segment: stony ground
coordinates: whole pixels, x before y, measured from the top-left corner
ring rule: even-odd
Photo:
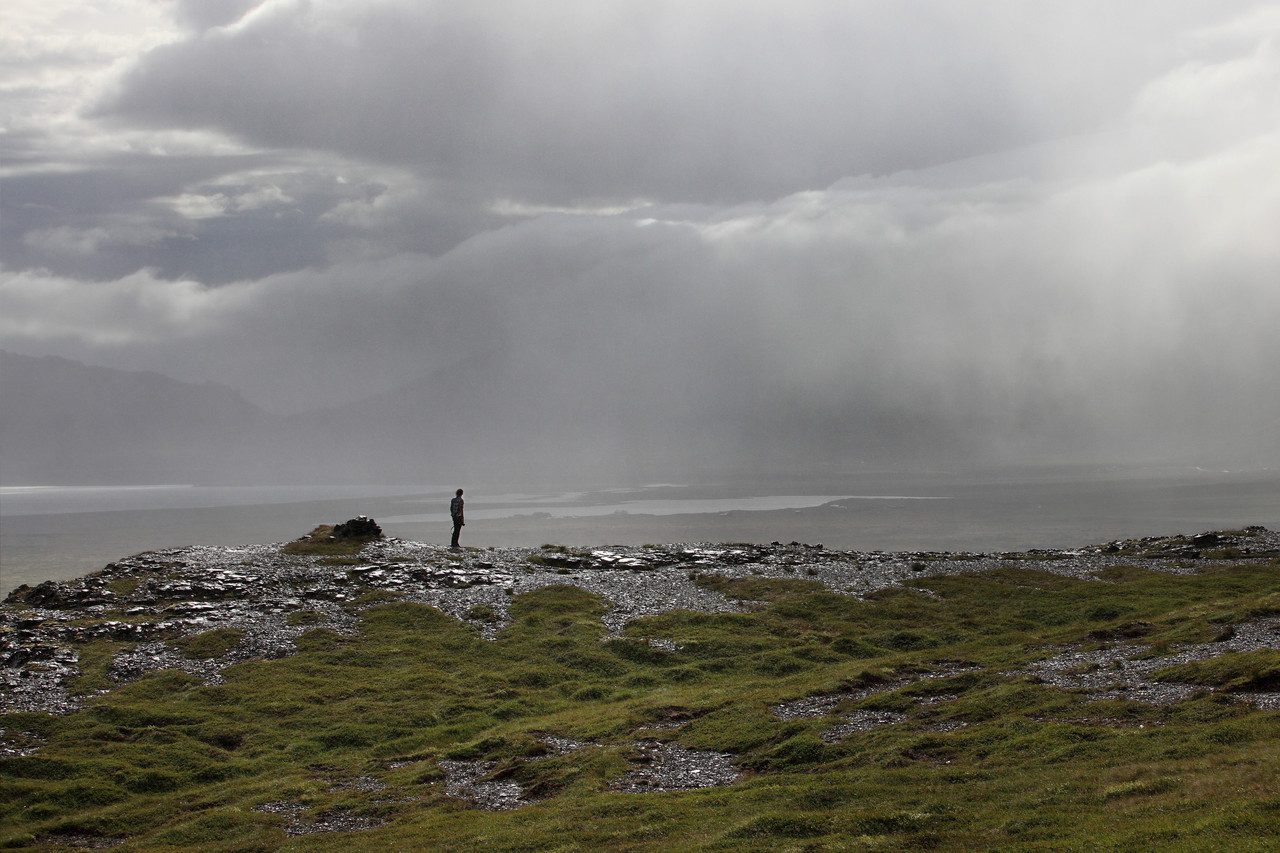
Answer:
[[[83,579],[16,589],[0,607],[0,711],[73,712],[85,700],[68,687],[78,668],[78,649],[91,639],[108,638],[134,644],[114,658],[108,678],[122,685],[150,670],[181,669],[217,684],[225,667],[249,659],[291,655],[296,638],[317,623],[340,633],[355,632],[361,608],[391,598],[430,605],[471,624],[486,638],[495,638],[507,622],[512,597],[548,585],[575,585],[600,596],[610,605],[603,624],[615,634],[634,618],[679,608],[707,612],[744,611],[763,603],[731,599],[695,582],[699,574],[739,577],[796,578],[818,581],[835,593],[857,596],[913,578],[976,572],[1017,565],[1093,581],[1110,567],[1139,564],[1160,571],[1188,573],[1206,565],[1280,557],[1280,535],[1258,527],[1240,531],[1113,542],[1081,549],[997,554],[922,552],[896,553],[836,551],[799,543],[763,545],[674,545],[580,549],[562,548],[463,550],[395,539],[372,541],[353,559],[288,555],[276,544],[229,548],[195,547],[149,552],[118,561]],[[1236,651],[1280,647],[1280,618],[1234,627],[1217,641],[1179,650],[1177,659],[1145,660],[1142,646],[1127,641],[1090,651],[1066,649],[1011,676],[1033,674],[1048,683],[1097,695],[1168,705],[1186,696],[1190,687],[1151,681],[1156,668]],[[698,752],[655,740],[635,743],[632,771],[615,785],[621,791],[664,791],[729,784],[738,776],[728,755]],[[527,803],[516,783],[488,778],[483,762],[440,762],[449,793],[487,809],[515,808]],[[858,693],[805,697],[772,708],[781,719],[826,716],[841,702],[904,686],[898,681]],[[236,629],[242,637],[234,649],[210,660],[187,657],[175,642],[219,628]],[[902,720],[901,713],[860,711],[848,716],[822,736],[830,741]],[[364,828],[360,818],[335,813],[319,821],[290,823],[291,834]],[[32,754],[41,744],[21,732],[0,733],[0,758]],[[593,747],[547,735],[549,755]],[[1256,694],[1248,698],[1263,709],[1280,709],[1280,694]],[[297,804],[282,802],[262,806],[286,816],[297,813]],[[920,704],[946,701],[923,690]],[[913,677],[919,680],[957,674],[942,671]],[[289,617],[306,612],[308,621]]]

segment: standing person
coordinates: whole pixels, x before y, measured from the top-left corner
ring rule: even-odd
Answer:
[[[451,547],[455,549],[459,548],[459,538],[461,527],[465,525],[464,518],[464,510],[463,489],[459,488],[450,503],[450,513],[453,524],[453,529],[451,543]]]

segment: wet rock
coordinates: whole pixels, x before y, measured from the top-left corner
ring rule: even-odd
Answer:
[[[169,670],[181,670],[201,678],[210,685],[223,683],[220,672],[225,665],[216,660],[194,660],[161,642],[141,644],[132,650],[119,653],[114,657],[107,677],[119,682],[133,681],[150,671]]]
[[[272,801],[258,805],[254,810],[262,813],[275,814],[296,815],[306,810],[306,805],[300,802],[294,801]]]
[[[446,792],[449,796],[466,801],[486,811],[502,811],[516,809],[532,804],[537,801],[527,797],[523,788],[505,775],[501,778],[492,775],[496,766],[494,762],[480,761],[439,760],[438,764],[445,773],[446,781]],[[600,745],[543,732],[535,734],[548,750],[544,755],[515,760],[517,764],[540,761],[553,757],[566,755],[579,750]]]
[[[383,537],[383,532],[379,525],[372,519],[363,515],[335,526],[332,534],[335,539],[377,539]]]
[[[859,700],[875,693],[893,688],[884,687],[876,689],[871,688],[864,690],[843,692],[839,693],[806,697],[770,706],[771,714],[782,720],[788,720],[826,716],[833,714],[835,707],[843,702]]]
[[[452,552],[442,546],[391,539],[374,539],[361,551],[362,565],[336,569],[322,557],[281,554],[281,544],[163,549],[119,560],[87,578],[15,589],[0,610],[0,710],[40,710],[64,714],[80,705],[64,686],[76,673],[77,645],[102,639],[138,644],[116,659],[115,675],[123,682],[157,668],[181,668],[215,684],[221,670],[243,660],[291,655],[296,637],[318,623],[342,635],[354,632],[360,616],[356,601],[371,592],[393,592],[397,600],[429,605],[473,625],[482,637],[493,639],[508,625],[510,601],[517,595],[551,585],[572,584],[601,597],[609,606],[602,623],[615,636],[633,619],[680,609],[711,613],[744,612],[764,605],[730,598],[696,583],[699,572],[732,577],[815,580],[834,593],[857,596],[914,579],[1024,565],[1093,582],[1109,567],[1131,564],[1134,556],[1151,556],[1151,569],[1188,574],[1202,564],[1280,554],[1280,536],[1260,527],[1240,531],[1123,541],[1090,548],[997,555],[931,552],[840,552],[801,544],[620,546],[573,553],[523,548]],[[210,661],[190,661],[170,645],[174,640],[217,628],[233,628],[244,635],[237,649]],[[856,696],[799,699],[793,710],[774,713],[828,713],[833,705]],[[654,648],[679,655],[679,646],[669,639],[652,638]],[[1202,551],[1202,559],[1160,557],[1184,548]],[[301,611],[308,617],[291,625],[290,616]],[[1125,634],[1140,635],[1143,627],[1137,623]]]
[[[86,607],[107,604],[114,599],[113,594],[104,588],[98,588],[89,578],[76,581],[62,583],[46,581],[32,588],[24,584],[15,589],[6,598],[7,604],[25,604],[37,607],[56,609],[70,607]]]
[[[537,563],[551,568],[584,569],[593,567],[593,562],[588,558],[581,556],[557,554],[539,554],[535,555]]]
[[[45,712],[53,714],[67,714],[79,709],[82,703],[79,697],[72,696],[64,685],[78,674],[77,659],[73,650],[59,649],[51,659],[33,662],[24,656],[26,649],[16,649],[7,656],[5,664],[0,667],[0,712]]]
[[[537,733],[538,738],[548,749],[547,756],[561,756],[590,747],[599,747],[599,744],[591,742],[582,742],[569,738],[546,733]]]

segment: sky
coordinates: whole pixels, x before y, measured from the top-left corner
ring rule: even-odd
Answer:
[[[257,405],[282,414],[359,400],[429,376],[482,385],[485,418],[576,419],[600,408],[649,427],[658,442],[669,414],[714,436],[750,420],[757,439],[782,445],[795,435],[902,431],[1017,458],[1155,456],[1262,437],[1264,457],[1280,433],[1280,3],[1251,0],[973,0],[788,0],[520,0],[460,3],[425,0],[8,0],[0,10],[0,349],[233,386]]]

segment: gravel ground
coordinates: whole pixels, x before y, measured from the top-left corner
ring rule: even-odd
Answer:
[[[441,546],[394,539],[376,541],[361,551],[359,565],[335,566],[320,558],[282,555],[279,544],[227,548],[195,547],[149,552],[121,560],[88,577],[15,590],[0,608],[0,711],[71,712],[81,703],[65,686],[78,669],[77,645],[97,637],[136,642],[132,650],[116,656],[111,677],[122,684],[154,669],[181,669],[216,684],[223,668],[245,660],[281,657],[293,653],[296,638],[318,623],[341,634],[351,634],[359,621],[356,599],[371,592],[394,593],[399,600],[428,604],[474,625],[482,637],[495,638],[509,621],[508,606],[515,595],[550,585],[575,585],[602,597],[610,606],[602,621],[615,634],[634,618],[680,608],[709,613],[745,611],[760,603],[731,599],[694,583],[699,572],[730,577],[798,578],[818,581],[834,592],[856,596],[901,583],[904,579],[985,571],[1006,566],[1023,566],[1092,581],[1108,568],[1137,562],[1160,571],[1187,573],[1202,565],[1280,555],[1280,535],[1257,527],[1240,533],[1115,542],[1087,549],[1010,554],[838,552],[799,543],[731,546],[705,544],[623,547],[577,551],[534,549],[450,550]],[[243,635],[236,649],[211,660],[192,660],[170,642],[218,628],[234,628]],[[1069,679],[1063,671],[1093,662],[1113,667],[1117,653],[1101,652],[1096,661],[1074,656],[1040,666],[1044,678],[1061,680],[1064,686],[1102,689],[1101,677]],[[1219,654],[1249,641],[1252,628],[1239,625],[1237,639],[1187,654]],[[1120,659],[1120,669],[1140,677],[1143,666],[1130,654]],[[310,622],[291,624],[290,615],[307,610]]]
[[[294,837],[321,833],[366,831],[383,825],[387,822],[383,819],[355,815],[346,809],[334,809],[325,811],[313,816],[306,816],[307,807],[304,803],[293,801],[272,801],[258,806],[255,810],[264,813],[284,816],[286,820],[283,828],[287,836]]]
[[[518,783],[508,780],[493,780],[484,778],[494,769],[494,762],[441,760],[437,763],[446,774],[446,790],[449,796],[469,802],[479,808],[489,811],[509,810],[529,805],[533,802],[524,798],[524,791]]]
[[[1067,650],[1007,675],[1034,675],[1044,683],[1063,689],[1085,691],[1093,699],[1125,699],[1156,705],[1171,705],[1205,689],[1199,686],[1155,681],[1152,677],[1156,671],[1172,666],[1214,658],[1229,652],[1246,652],[1261,649],[1280,649],[1280,619],[1270,618],[1231,627],[1225,640],[1184,647],[1170,655],[1151,658],[1142,658],[1149,648],[1138,644],[1124,643],[1091,650]],[[1231,695],[1264,710],[1280,709],[1280,694],[1272,692],[1238,692]]]
[[[653,741],[636,743],[631,761],[633,766],[623,778],[615,781],[612,786],[617,790],[632,793],[645,793],[699,789],[729,785],[738,779],[739,773],[733,765],[734,755],[723,753],[685,749],[676,744]]]
[[[24,731],[10,732],[0,728],[0,759],[22,757],[35,754],[45,742],[45,739],[33,733]]]

